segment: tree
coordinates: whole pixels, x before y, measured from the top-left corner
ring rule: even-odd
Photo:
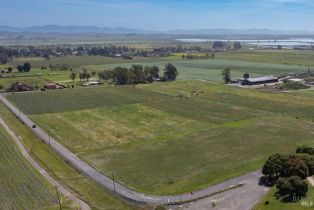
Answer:
[[[91,76],[91,74],[87,72],[88,73],[84,73],[86,74],[84,75],[86,80],[89,81],[89,80]]]
[[[31,69],[31,64],[26,62],[25,64],[24,62],[23,68],[24,73],[25,72],[29,72]]]
[[[89,74],[85,68],[82,70],[84,71],[79,74],[79,78],[80,80],[85,82],[87,79],[87,82],[90,78],[91,76],[90,72]]]
[[[8,67],[7,69],[10,74],[13,70],[13,68],[12,67]]]
[[[17,68],[17,69],[19,72],[23,72],[24,70],[22,65],[18,65]]]
[[[224,43],[221,41],[215,41],[213,44],[213,48],[216,49],[220,49],[224,48]]]
[[[84,73],[79,73],[79,77],[80,81],[84,81],[85,80],[85,76]]]
[[[242,47],[240,42],[234,42],[234,49],[241,49]]]
[[[132,68],[129,70],[133,73],[132,75],[133,77],[130,76],[130,79],[132,79],[132,83],[142,83],[146,81],[145,75],[143,70],[143,66],[141,65],[132,65]]]
[[[249,79],[250,77],[249,73],[244,73],[243,79],[244,78],[245,79]]]
[[[172,81],[176,80],[176,78],[179,74],[176,67],[170,63],[169,63],[167,64],[166,65],[164,71],[164,80],[167,81]]]
[[[116,81],[118,85],[128,84],[130,79],[129,78],[129,70],[126,68],[120,67],[116,67],[113,71],[113,77],[114,81]]]
[[[298,176],[302,179],[304,179],[308,177],[309,175],[309,170],[307,166],[303,160],[299,157],[297,157],[291,156],[288,160],[284,162],[283,166],[282,175],[284,177]]]
[[[288,157],[287,155],[277,154],[273,154],[275,155],[270,156],[264,165],[262,171],[262,173],[266,176],[271,180],[279,178],[281,175],[283,170],[283,166],[286,161],[287,161]]]
[[[282,196],[289,196],[289,197],[291,200],[294,196],[300,198],[298,197],[306,196],[306,194],[308,191],[308,184],[299,177],[297,176],[293,176],[291,177],[285,178],[281,178],[278,182],[276,186],[276,187],[278,190],[278,194]]]
[[[144,69],[144,76],[146,81],[153,82],[153,79],[150,73],[150,71],[151,67],[147,66],[145,66]]]
[[[144,69],[144,73],[146,80],[146,81],[151,82],[155,81],[153,80],[159,78],[159,67],[155,66],[149,67],[150,66],[145,66]]]
[[[8,62],[8,55],[6,53],[2,52],[0,52],[0,64],[4,64]]]
[[[113,71],[109,70],[105,70],[103,71],[99,73],[98,72],[98,76],[102,79],[106,80],[113,79]]]
[[[297,153],[302,153],[312,155],[314,155],[314,148],[306,145],[301,145],[303,146],[298,146],[296,152]]]
[[[314,157],[311,155],[304,155],[300,157],[304,161],[308,168],[309,174],[310,176],[314,175]]]
[[[29,63],[24,63],[23,65],[19,65],[17,66],[17,70],[20,72],[29,72],[31,69],[31,64]]]
[[[70,74],[70,78],[72,81],[73,84],[77,76],[75,72],[71,72]]]
[[[151,76],[155,79],[159,78],[159,72],[160,70],[158,66],[153,66],[150,68],[150,72],[149,72]]]
[[[231,72],[230,68],[225,68],[222,72],[223,79],[226,84],[230,83],[231,81]]]
[[[97,71],[92,71],[92,76],[95,77],[97,73],[95,72]]]

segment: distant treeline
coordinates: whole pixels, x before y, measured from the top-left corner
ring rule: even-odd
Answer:
[[[231,43],[219,41],[214,41],[212,48],[206,48],[198,45],[190,46],[186,46],[180,45],[175,46],[161,47],[148,50],[140,49],[134,47],[111,45],[84,45],[75,47],[59,46],[28,46],[0,47],[0,64],[5,64],[11,59],[17,57],[42,57],[48,59],[52,56],[60,56],[77,55],[79,56],[84,55],[97,56],[95,55],[104,56],[113,56],[122,57],[128,59],[132,58],[132,56],[153,57],[156,56],[168,56],[172,53],[182,53],[205,52],[209,52],[215,50],[228,49],[232,49]],[[241,49],[241,42],[233,42],[233,49]]]
[[[112,70],[105,70],[99,73],[98,74],[99,77],[105,80],[110,80],[117,84],[121,85],[128,84],[135,84],[151,82],[158,80],[159,81],[172,81],[176,80],[177,77],[179,73],[178,74],[177,68],[173,65],[169,63],[169,64],[165,65],[163,76],[160,76],[160,70],[158,66],[147,66],[143,67],[142,65],[132,65],[132,67],[131,68],[117,67]]]
[[[97,56],[95,55],[104,56],[110,56],[112,57],[116,56],[125,58],[129,59],[133,57],[130,56],[140,56],[144,57],[149,56],[166,56],[170,54],[160,51],[138,49],[134,47],[121,46],[111,45],[98,45],[96,46],[85,46],[73,47],[47,46],[32,46],[10,47],[0,47],[0,63],[3,64],[7,63],[11,59],[17,57],[42,57],[48,59],[52,56],[67,56],[71,55],[76,56],[74,55],[80,56],[84,55]]]
[[[230,42],[216,41],[213,44],[213,49],[230,49],[232,48]],[[237,50],[237,49],[241,49],[242,47],[241,43],[239,42],[233,42],[233,48]]]

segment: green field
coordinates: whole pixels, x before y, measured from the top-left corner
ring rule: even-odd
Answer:
[[[314,66],[314,55],[312,52],[290,51],[253,51],[251,52],[243,51],[219,53],[218,52],[215,59],[201,60],[183,61],[179,52],[172,56],[159,58],[136,58],[132,60],[100,56],[76,56],[52,57],[49,61],[42,58],[19,58],[12,61],[7,65],[14,67],[24,62],[30,62],[33,67],[30,73],[21,73],[15,72],[15,78],[0,78],[0,84],[6,88],[14,82],[19,81],[30,84],[41,86],[48,81],[53,81],[63,83],[70,83],[69,77],[70,71],[59,71],[41,70],[40,66],[47,66],[50,64],[67,64],[77,72],[82,71],[84,67],[90,72],[94,71],[98,72],[115,68],[121,66],[130,68],[133,64],[150,65],[154,65],[159,66],[161,70],[160,74],[162,75],[165,64],[170,62],[177,66],[179,73],[178,79],[184,80],[187,79],[198,79],[218,82],[222,82],[222,78],[221,73],[223,69],[227,67],[231,68],[232,79],[236,80],[243,76],[244,73],[249,73],[253,77],[269,75],[278,75],[282,74],[306,72],[309,66]]]
[[[283,75],[291,73],[299,73],[308,71],[308,65],[314,65],[313,60],[314,54],[310,52],[290,51],[254,51],[250,52],[242,51],[233,52],[217,53],[216,59],[201,60],[183,61],[181,57],[183,53],[177,53],[172,56],[159,58],[137,58],[130,60],[100,56],[76,56],[52,57],[49,61],[42,58],[19,58],[12,61],[7,65],[15,66],[24,62],[30,62],[33,67],[32,72],[24,73],[13,72],[14,78],[0,78],[0,83],[4,90],[8,89],[13,83],[18,82],[24,83],[34,86],[41,87],[46,83],[50,81],[56,82],[64,84],[73,85],[69,77],[71,71],[59,71],[43,70],[39,68],[42,66],[47,66],[50,64],[68,64],[77,73],[81,71],[85,68],[90,72],[94,71],[99,72],[105,70],[113,69],[118,66],[130,68],[134,64],[140,64],[144,66],[148,65],[151,66],[155,65],[160,67],[160,75],[162,75],[165,64],[171,62],[176,66],[179,72],[178,80],[187,80],[191,79],[204,80],[222,83],[222,78],[221,73],[223,69],[227,67],[231,68],[231,74],[233,81],[243,77],[243,73],[249,73],[251,77],[256,77],[268,75]],[[97,76],[91,80],[98,79]],[[77,77],[76,82],[80,81]],[[78,85],[79,83],[74,83]]]
[[[314,206],[310,206],[302,205],[301,201],[295,203],[289,202],[283,202],[275,197],[276,189],[276,187],[273,187],[271,191],[262,199],[254,209],[255,210],[288,210],[286,209],[293,210],[306,210],[313,209]],[[307,194],[306,198],[308,202],[314,202],[314,189],[309,183],[309,190]],[[269,204],[265,205],[266,200],[267,202],[268,200]]]
[[[162,57],[163,58],[150,57],[135,57],[135,58],[131,60],[119,58],[110,57],[102,56],[64,56],[62,57],[52,57],[48,60],[38,57],[27,57],[19,58],[9,62],[7,65],[10,66],[16,67],[16,66],[24,63],[25,62],[29,62],[33,68],[34,67],[39,68],[43,66],[47,66],[50,64],[55,64],[53,65],[60,64],[58,65],[66,64],[70,66],[71,68],[75,68],[80,67],[84,65],[110,64],[131,63],[158,61],[177,60],[182,58],[178,56]]]
[[[24,146],[26,147],[32,157],[49,173],[76,195],[88,203],[91,208],[97,210],[127,210],[134,209],[113,196],[95,182],[94,182],[85,176],[76,171],[68,165],[54,153],[52,152],[50,147],[43,143],[28,127],[23,124],[0,102],[0,115],[10,127],[23,141]],[[62,209],[78,209],[73,207],[73,203],[62,197],[63,202]],[[52,191],[53,195],[55,195],[55,191]],[[50,210],[55,210],[55,208],[51,208]]]
[[[178,79],[199,79],[217,82],[222,82],[222,78],[221,73],[223,69],[227,67],[231,68],[231,73],[232,79],[236,80],[242,77],[245,72],[250,73],[251,77],[255,77],[269,75],[275,75],[292,73],[303,72],[307,72],[307,67],[299,65],[272,64],[268,63],[257,63],[244,61],[226,60],[211,59],[207,60],[185,61],[172,61],[171,63],[175,65],[179,71],[179,75]],[[115,68],[118,64],[106,64],[104,65],[88,65],[84,67],[87,69],[93,71],[99,71],[111,69]],[[137,64],[152,66],[159,66],[162,74],[165,64],[170,61],[165,61],[161,62],[159,61],[157,62],[142,62]],[[134,63],[123,63],[118,66],[131,67]]]
[[[121,183],[140,191],[157,194],[172,194],[186,192],[203,188],[207,186],[260,168],[268,156],[276,152],[292,152],[298,144],[313,143],[314,134],[313,127],[314,112],[313,108],[314,101],[312,92],[288,93],[267,93],[251,90],[234,88],[197,81],[179,81],[171,83],[160,83],[130,87],[109,87],[82,89],[71,89],[60,91],[13,94],[6,96],[16,105],[49,133],[81,158],[105,174],[110,175],[112,171]]]
[[[286,64],[297,65],[311,66],[312,68],[314,65],[314,55],[313,51],[299,51],[283,50],[263,51],[259,50],[261,51],[239,51],[229,52],[217,53],[216,56],[217,59],[231,60],[246,61],[261,63]]]
[[[3,209],[52,209],[57,206],[57,198],[56,193],[54,190],[34,168],[29,165],[20,153],[18,148],[13,141],[2,127],[0,127],[0,172],[0,208]]]

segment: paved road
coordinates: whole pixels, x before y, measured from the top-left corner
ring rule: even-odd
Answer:
[[[161,204],[174,203],[184,201],[189,201],[191,198],[191,194],[186,194],[171,196],[162,196],[146,195],[132,190],[118,183],[113,184],[113,180],[105,176],[83,161],[51,137],[44,131],[40,127],[32,128],[34,124],[31,120],[6,99],[1,93],[0,95],[0,100],[26,125],[31,128],[36,135],[41,139],[51,146],[51,147],[56,153],[70,164],[70,165],[88,176],[105,188],[110,191],[115,193],[119,196],[128,201],[140,204]],[[256,173],[261,176],[260,172],[256,172],[232,179],[224,182],[193,193],[193,198],[198,198],[218,192],[225,190],[246,180],[253,177],[256,177]]]
[[[78,198],[72,193],[62,186],[61,184],[48,174],[48,172],[39,165],[30,155],[22,143],[19,138],[8,126],[1,117],[0,119],[0,124],[9,134],[17,145],[20,150],[22,154],[39,172],[40,173],[45,177],[47,181],[49,181],[52,185],[57,187],[57,189],[67,197],[76,203],[81,209],[82,210],[90,210],[90,208],[88,204]]]
[[[260,173],[256,173],[246,179],[246,183],[243,187],[235,189],[225,192],[197,201],[193,203],[188,203],[180,206],[178,205],[169,207],[168,210],[227,210],[251,210],[257,203],[260,199],[262,197],[267,193],[269,189],[268,187],[260,186],[257,181],[260,177]]]

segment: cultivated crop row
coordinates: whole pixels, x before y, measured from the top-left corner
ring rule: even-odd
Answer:
[[[46,186],[42,183],[43,181],[41,177],[27,164],[19,152],[17,147],[13,143],[11,139],[5,134],[3,129],[1,127],[0,134],[0,202],[0,209],[42,209],[54,205],[56,205],[57,199],[52,190],[48,190]]]

